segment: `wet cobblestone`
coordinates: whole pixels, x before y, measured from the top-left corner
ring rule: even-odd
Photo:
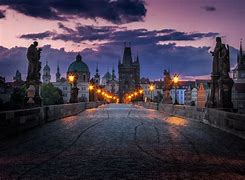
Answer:
[[[77,115],[52,122],[43,126],[24,133],[17,137],[13,137],[0,142],[0,179],[115,179],[245,179],[245,140],[239,138],[219,130],[197,122],[175,117],[170,117],[166,114],[136,106],[119,104],[111,104],[94,109],[89,110]]]

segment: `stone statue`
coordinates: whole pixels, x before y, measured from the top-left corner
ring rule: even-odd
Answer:
[[[172,85],[172,80],[171,79],[170,72],[168,70],[164,70],[164,90],[170,90]]]
[[[41,68],[41,62],[39,61],[41,56],[41,52],[42,50],[41,48],[37,48],[38,46],[38,42],[34,41],[33,44],[30,45],[27,51],[28,66],[28,70],[26,83],[27,87],[29,87],[27,91],[27,94],[25,102],[28,104],[32,104],[32,106],[36,106],[36,105],[40,106],[42,102],[40,95],[39,96],[40,87],[39,87],[41,83],[40,80],[40,76],[41,76],[40,72]],[[28,93],[30,94],[29,90],[35,91],[34,96],[31,102],[33,103],[30,103],[28,95]]]
[[[164,81],[163,96],[163,102],[166,104],[171,104],[172,102],[170,95],[170,91],[172,87],[172,80],[170,75],[170,71],[166,70],[164,70]]]
[[[38,83],[40,82],[40,78],[41,62],[39,61],[41,56],[41,52],[42,50],[41,48],[37,48],[38,44],[39,43],[35,41],[34,43],[30,45],[27,51],[28,67],[27,82],[33,82]]]
[[[223,77],[229,77],[230,68],[229,53],[229,47],[227,44],[227,48],[224,44],[223,45],[220,37],[217,37],[216,40],[216,44],[215,48],[213,52],[212,51],[210,52],[214,58],[213,59],[213,74],[222,76]]]
[[[223,45],[220,37],[216,37],[216,45],[213,51],[209,52],[212,54],[213,58],[213,65],[211,79],[211,85],[210,90],[211,88],[211,92],[209,95],[208,100],[205,107],[214,108],[231,109],[233,106],[231,100],[231,91],[233,84],[233,80],[229,77],[230,67],[229,46]]]

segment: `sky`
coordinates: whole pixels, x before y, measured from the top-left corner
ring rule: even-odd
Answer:
[[[27,72],[27,65],[26,50],[31,43],[35,40],[39,41],[39,46],[43,48],[41,59],[43,67],[47,61],[51,68],[52,80],[54,80],[57,66],[59,64],[61,70],[61,74],[65,76],[69,64],[75,60],[75,56],[79,53],[81,54],[84,62],[88,64],[90,70],[91,76],[95,74],[96,63],[99,63],[99,70],[102,76],[109,69],[110,72],[114,64],[117,73],[118,61],[122,59],[124,46],[124,42],[131,42],[132,52],[134,59],[138,54],[141,66],[141,77],[147,77],[151,79],[158,79],[163,78],[163,73],[164,69],[169,69],[172,73],[178,73],[183,79],[202,78],[209,78],[211,70],[212,57],[209,52],[215,47],[215,36],[221,36],[223,43],[230,45],[231,55],[231,66],[234,67],[236,62],[237,49],[239,48],[241,38],[245,39],[244,16],[245,18],[245,0],[239,0],[127,0],[92,0],[88,1],[80,0],[44,0],[40,1],[26,0],[0,0],[0,75],[5,77],[10,82],[17,69],[21,72],[24,80]]]

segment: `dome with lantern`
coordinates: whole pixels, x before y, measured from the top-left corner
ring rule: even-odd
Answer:
[[[79,82],[89,82],[90,76],[89,68],[88,68],[87,64],[82,61],[82,57],[79,53],[76,57],[76,60],[70,64],[68,68],[67,75],[68,76],[72,74],[76,76],[77,76],[78,83]]]

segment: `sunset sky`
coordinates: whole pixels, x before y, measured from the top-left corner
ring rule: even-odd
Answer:
[[[35,39],[43,49],[41,61],[45,64],[47,60],[51,68],[53,81],[56,70],[56,65],[60,65],[62,75],[64,76],[70,63],[74,60],[77,53],[81,53],[83,59],[89,66],[91,75],[94,75],[95,71],[96,62],[98,62],[101,75],[103,76],[107,69],[111,70],[114,63],[117,72],[118,61],[122,56],[125,41],[130,41],[134,58],[138,54],[140,59],[141,67],[141,76],[156,79],[162,78],[164,69],[170,69],[171,73],[179,73],[184,78],[199,77],[208,77],[211,71],[212,56],[208,53],[215,46],[215,36],[221,36],[224,43],[231,45],[231,63],[233,68],[235,65],[237,50],[239,46],[241,38],[245,39],[245,27],[244,23],[245,11],[245,0],[239,0],[125,0],[46,0],[39,1],[27,0],[0,0],[0,75],[5,76],[7,80],[11,80],[17,69],[23,74],[24,80],[26,75],[27,69],[26,49]]]

